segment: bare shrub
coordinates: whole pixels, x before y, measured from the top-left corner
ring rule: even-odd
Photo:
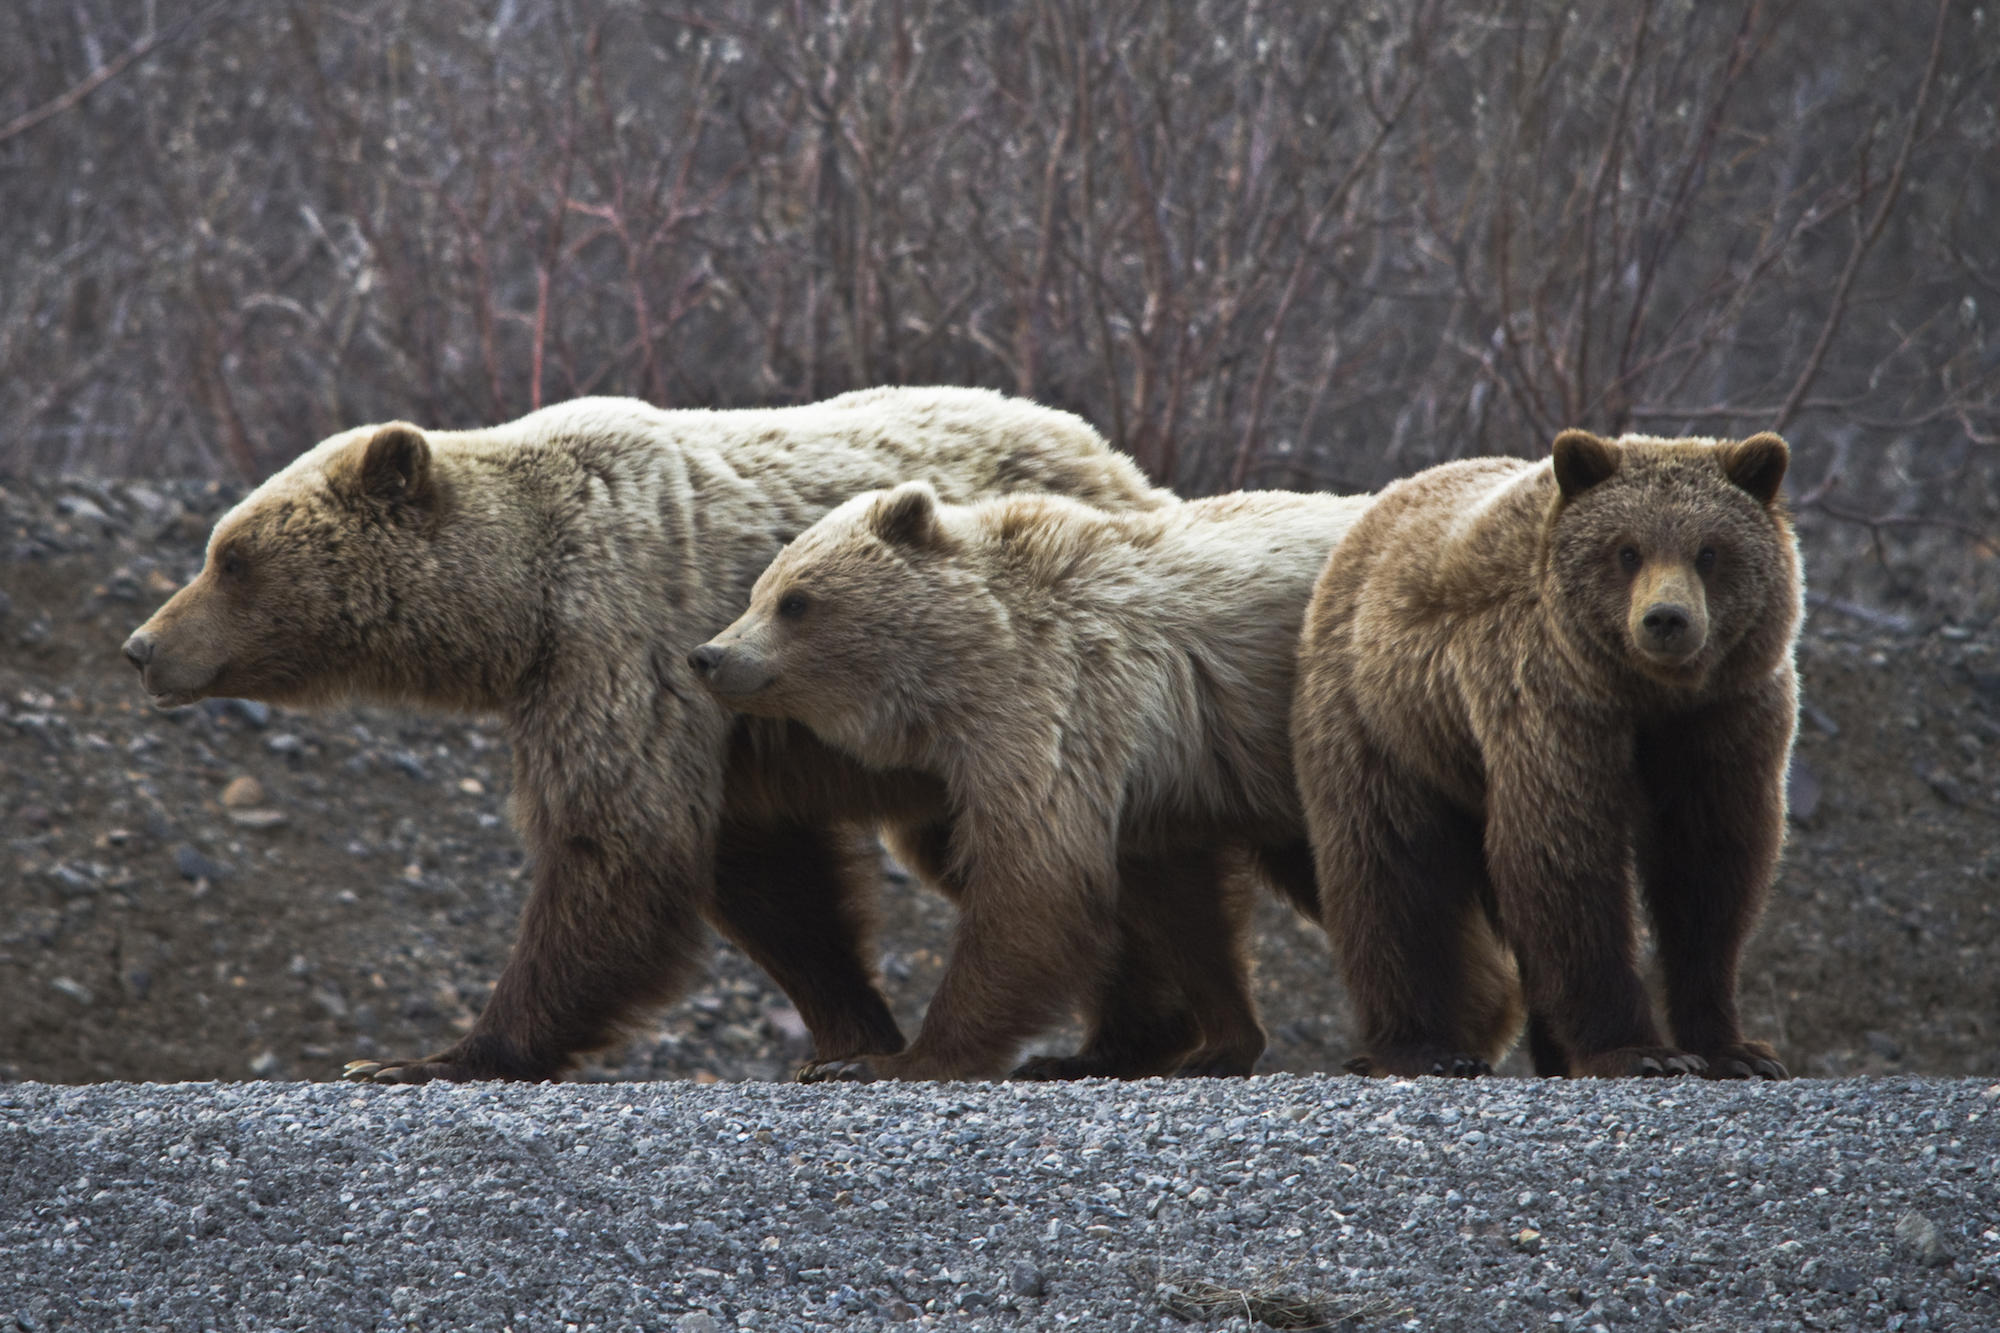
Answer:
[[[1811,534],[1832,520],[1900,549],[1942,533],[1956,542],[1952,578],[1983,574],[1995,513],[2000,94],[1992,16],[1946,0],[1918,11],[1865,3],[1384,3],[856,0],[704,0],[682,8],[597,0],[172,5],[156,0],[24,0],[0,15],[0,469],[261,475],[333,428],[398,415],[440,426],[494,421],[576,393],[633,393],[669,405],[801,401],[876,381],[986,383],[1083,411],[1162,479],[1193,493],[1238,485],[1370,486],[1439,459],[1481,452],[1536,453],[1560,426],[1721,434],[1779,426],[1799,443],[1794,485]]]

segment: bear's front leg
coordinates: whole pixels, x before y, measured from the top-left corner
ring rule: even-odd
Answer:
[[[416,1060],[394,1062],[357,1061],[347,1067],[345,1077],[388,1083],[500,1079],[545,1080],[560,1075],[578,1054],[607,1045],[634,1010],[663,1002],[684,989],[704,937],[698,905],[708,892],[709,866],[684,853],[678,858],[662,847],[643,866],[615,858],[601,844],[559,845],[535,853],[535,880],[510,957],[471,1031],[447,1050]]]
[[[1546,710],[1533,736],[1511,735],[1487,742],[1486,859],[1503,936],[1515,953],[1529,1010],[1547,1023],[1550,1034],[1568,1054],[1568,1072],[1577,1076],[1652,1077],[1702,1073],[1706,1062],[1661,1040],[1638,968],[1630,899],[1630,845],[1638,791],[1630,773],[1618,760],[1630,750],[1625,738],[1562,710]]]
[[[1248,985],[1249,965],[1241,949],[1246,920],[1255,892],[1245,853],[1205,841],[1192,845],[1129,852],[1119,858],[1118,939],[1099,991],[1086,1002],[1089,1035],[1075,1054],[1034,1056],[1017,1067],[1009,1077],[1027,1081],[1176,1076],[1247,1077],[1267,1044]]]
[[[706,940],[702,917],[714,897],[726,718],[713,706],[684,707],[681,692],[633,675],[603,680],[583,675],[552,685],[512,726],[514,813],[532,865],[533,883],[510,956],[472,1029],[454,1046],[418,1061],[356,1063],[347,1076],[385,1082],[554,1078],[580,1054],[610,1044],[633,1016],[684,992]]]
[[[1642,886],[1655,926],[1673,1032],[1681,1045],[1705,1058],[1711,1078],[1786,1078],[1788,1073],[1771,1046],[1744,1038],[1736,1001],[1741,953],[1774,878],[1784,831],[1784,784],[1795,710],[1788,672],[1753,694],[1639,735],[1639,768],[1647,802],[1637,847]]]
[[[1024,836],[983,837],[961,825],[961,836],[970,836],[964,886],[950,956],[919,1033],[902,1054],[868,1057],[865,1068],[842,1068],[837,1076],[929,1080],[997,1079],[1009,1072],[1024,1041],[1065,1016],[1079,999],[1096,994],[1116,936],[1116,869],[1111,830],[1091,828],[1071,839],[1091,845],[1087,852],[1047,846],[1054,836],[1045,824],[1033,834],[1045,845],[1040,856]]]

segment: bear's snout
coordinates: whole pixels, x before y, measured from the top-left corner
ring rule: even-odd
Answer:
[[[688,655],[688,663],[697,674],[705,678],[710,677],[723,660],[724,650],[712,644],[706,644],[693,649]]]
[[[1641,570],[1634,589],[1629,631],[1635,648],[1641,655],[1659,667],[1678,668],[1697,656],[1706,644],[1708,625],[1706,601],[1699,577],[1691,568],[1673,563]]]
[[[703,685],[713,694],[734,703],[758,694],[772,683],[774,676],[760,654],[746,645],[717,640],[701,645],[688,653],[687,662]]]
[[[156,649],[156,640],[151,634],[142,629],[133,633],[122,646],[122,653],[141,673],[151,661]]]
[[[121,647],[122,654],[138,671],[141,685],[156,706],[166,708],[189,704],[210,693],[227,661],[225,636],[217,632],[210,617],[202,613],[199,604],[185,588],[152,617],[132,632]]]
[[[1687,608],[1675,604],[1657,603],[1647,609],[1642,619],[1642,627],[1649,639],[1662,648],[1672,647],[1676,641],[1682,637],[1690,627],[1691,617]]]

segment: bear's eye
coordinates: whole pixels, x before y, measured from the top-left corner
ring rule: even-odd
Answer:
[[[777,612],[780,618],[790,621],[797,621],[805,615],[809,606],[809,600],[803,593],[791,592],[783,596],[778,603]]]
[[[248,574],[248,561],[239,550],[232,549],[220,554],[218,568],[222,576],[231,580],[241,580]]]
[[[1695,562],[1697,570],[1701,573],[1706,574],[1714,568],[1717,560],[1717,551],[1712,547],[1704,547],[1699,550]]]
[[[1624,571],[1628,573],[1635,573],[1642,564],[1640,555],[1636,548],[1628,545],[1621,548],[1618,553],[1619,562]]]

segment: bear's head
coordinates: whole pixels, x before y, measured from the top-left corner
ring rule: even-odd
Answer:
[[[1795,541],[1778,493],[1789,459],[1786,442],[1769,432],[1740,441],[1670,440],[1628,436],[1615,441],[1571,429],[1554,440],[1552,465],[1557,492],[1546,529],[1544,583],[1551,610],[1570,634],[1600,659],[1623,664],[1664,685],[1698,689],[1712,682],[1718,670],[1754,674],[1770,670],[1781,660],[1798,622],[1801,595]]]
[[[307,704],[387,683],[411,664],[397,662],[381,630],[407,610],[402,604],[412,575],[436,563],[428,548],[445,500],[426,437],[418,427],[397,423],[349,431],[326,440],[262,484],[216,523],[201,571],[125,641],[124,650],[156,706],[173,707],[215,695]]]
[[[782,550],[756,582],[748,609],[725,630],[690,653],[689,664],[708,689],[728,707],[747,714],[796,720],[867,761],[891,764],[912,762],[899,748],[916,710],[944,702],[937,695],[996,633],[993,605],[964,561],[963,511],[943,505],[928,482],[915,482],[855,497],[831,511]]]

